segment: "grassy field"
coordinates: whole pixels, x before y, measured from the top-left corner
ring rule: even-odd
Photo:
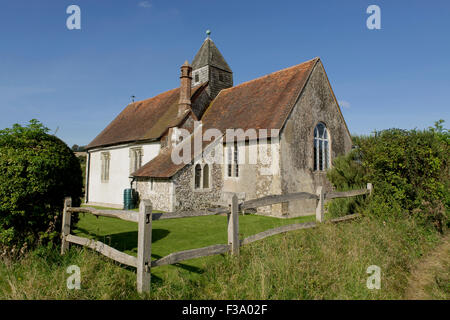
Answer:
[[[199,217],[152,221],[152,259],[158,259],[173,252],[204,247],[210,245],[227,243],[227,216],[205,216]],[[101,217],[97,218],[90,214],[81,214],[80,220],[77,227],[72,233],[76,235],[95,239],[103,242],[119,250],[132,255],[137,255],[137,224],[113,218]],[[284,219],[255,215],[245,215],[239,217],[240,226],[239,231],[240,239],[268,229],[287,224],[314,221],[315,217],[311,216],[289,219]],[[181,271],[188,278],[194,278],[203,272],[197,272],[206,261],[220,261],[220,255],[191,260],[187,263],[181,263],[174,266],[166,266],[154,268],[152,274],[156,279],[168,277],[176,271]]]
[[[0,298],[5,299],[404,299],[410,272],[417,261],[439,242],[441,236],[432,230],[424,229],[408,219],[387,222],[366,218],[362,218],[352,222],[337,224],[322,224],[314,229],[300,230],[274,236],[243,247],[238,258],[226,254],[190,260],[175,265],[152,268],[152,289],[149,295],[137,295],[135,288],[135,269],[121,266],[91,250],[73,246],[66,255],[61,256],[57,248],[40,248],[31,252],[19,262],[4,261],[0,262]],[[152,256],[154,260],[171,252],[226,242],[226,216],[208,216],[180,219],[154,221]],[[75,234],[96,238],[130,254],[136,254],[136,224],[111,218],[95,217],[87,214],[82,215]],[[267,217],[250,215],[240,217],[240,232],[243,237],[283,224],[311,221],[313,217],[284,220]],[[371,264],[381,267],[381,290],[369,290],[366,286],[367,275],[366,270]],[[67,290],[66,285],[68,265],[78,265],[81,270],[81,290]]]

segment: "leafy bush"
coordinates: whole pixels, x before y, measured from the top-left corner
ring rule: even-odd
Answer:
[[[360,162],[359,158],[359,154],[356,150],[352,150],[348,155],[337,157],[333,163],[333,169],[327,172],[328,177],[338,191],[345,191],[365,188],[367,184],[367,179],[365,171]],[[326,206],[331,219],[332,218],[338,217],[353,213],[357,213],[361,211],[361,208],[365,203],[363,195],[355,197],[336,199],[326,204]]]
[[[352,150],[349,154],[335,158],[333,162],[333,169],[327,172],[327,176],[332,183],[340,191],[346,191],[351,190],[357,188],[357,189],[366,187],[367,181],[366,171],[361,164],[360,157],[360,153],[356,150]]]
[[[443,121],[437,121],[434,128],[426,130],[410,130],[390,129],[377,132],[371,136],[362,136],[354,137],[354,143],[356,147],[350,154],[337,158],[334,162],[334,167],[328,172],[327,176],[337,189],[344,190],[363,187],[368,181],[374,184],[374,194],[370,201],[355,200],[349,203],[363,208],[366,213],[384,217],[401,216],[407,214],[427,223],[433,223],[440,231],[448,222],[448,216],[450,200],[449,185],[449,133],[442,125]],[[341,203],[329,205],[329,210],[334,214],[338,211],[345,211],[345,206]]]
[[[82,179],[79,161],[67,145],[55,136],[48,134],[48,129],[36,120],[31,120],[26,127],[16,124],[11,128],[0,130],[0,245],[15,249],[55,240],[59,234],[61,227],[61,214],[65,195],[73,198],[73,205],[79,205],[82,186]]]

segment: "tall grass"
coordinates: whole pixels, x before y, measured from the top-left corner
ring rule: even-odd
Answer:
[[[239,257],[225,255],[193,260],[169,267],[172,271],[152,276],[152,287],[150,295],[137,295],[135,288],[135,269],[124,268],[92,251],[73,247],[66,256],[60,256],[56,248],[42,248],[30,253],[19,262],[11,262],[4,259],[0,264],[0,298],[5,299],[206,299],[400,299],[404,297],[410,270],[414,263],[438,241],[439,235],[431,229],[425,229],[410,219],[384,221],[367,218],[362,218],[353,222],[338,224],[323,224],[315,229],[300,230],[271,237],[243,247]],[[66,268],[73,263],[81,268],[81,290],[67,290],[66,285]],[[366,270],[371,264],[381,267],[381,290],[369,290],[366,286],[367,275]]]

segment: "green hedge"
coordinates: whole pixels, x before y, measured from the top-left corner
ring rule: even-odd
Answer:
[[[18,250],[30,245],[57,240],[61,226],[61,213],[65,196],[71,196],[74,200],[74,205],[79,204],[82,187],[82,177],[79,161],[67,145],[55,136],[48,134],[48,129],[36,120],[32,120],[26,127],[16,124],[11,128],[0,130],[0,245],[4,247],[12,247]]]
[[[440,230],[448,224],[450,198],[449,187],[449,144],[450,136],[448,130],[443,127],[443,120],[436,122],[435,127],[424,130],[412,130],[390,129],[377,132],[370,136],[360,136],[354,137],[354,144],[356,148],[348,155],[339,157],[333,162],[333,167],[326,175],[338,190],[344,190],[364,187],[368,181],[374,184],[374,193],[370,200],[357,199],[352,201],[346,200],[335,202],[329,205],[329,210],[332,215],[342,214],[347,210],[356,208],[365,213],[387,218],[394,216],[410,216],[418,219],[425,223],[430,223]]]

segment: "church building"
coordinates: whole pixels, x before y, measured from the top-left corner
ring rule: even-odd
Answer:
[[[234,86],[232,70],[210,37],[209,33],[191,63],[187,61],[181,66],[180,83],[178,87],[148,99],[131,103],[87,146],[86,199],[87,204],[123,208],[123,189],[134,188],[141,199],[151,199],[154,209],[167,212],[201,210],[220,204],[226,204],[230,194],[237,193],[240,201],[259,198],[268,195],[298,192],[314,192],[318,186],[324,186],[326,190],[332,188],[326,177],[326,170],[330,168],[334,158],[351,150],[352,142],[350,134],[320,58],[313,59]],[[259,208],[258,213],[272,216],[287,217],[315,214],[315,200],[302,200]],[[196,140],[197,135],[201,139],[199,144]]]

